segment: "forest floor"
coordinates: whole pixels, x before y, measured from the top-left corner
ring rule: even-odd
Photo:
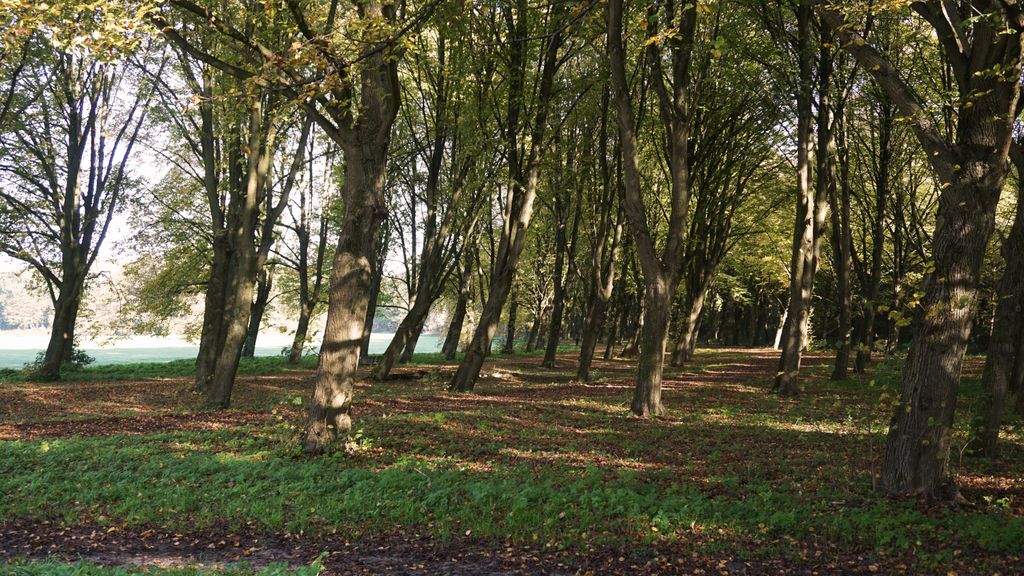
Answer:
[[[794,401],[768,394],[778,353],[769,350],[715,349],[701,351],[685,369],[667,369],[663,395],[668,415],[654,422],[628,416],[633,361],[596,361],[594,384],[574,384],[575,354],[560,355],[556,369],[541,368],[538,355],[489,360],[473,395],[446,393],[445,386],[455,367],[430,360],[397,370],[400,378],[384,382],[360,381],[353,409],[356,432],[348,448],[322,458],[307,458],[298,451],[298,438],[314,372],[308,368],[251,370],[237,379],[232,410],[205,412],[180,371],[161,378],[159,366],[105,380],[85,374],[82,380],[50,384],[0,382],[0,573],[112,575],[119,574],[439,574],[727,574],[1024,573],[1024,429],[1019,418],[1011,422],[999,461],[971,457],[967,423],[976,410],[981,360],[969,359],[962,389],[952,465],[967,504],[898,502],[873,490],[900,361],[878,362],[869,374],[842,382],[828,382],[829,356],[810,354],[801,375],[805,393]]]

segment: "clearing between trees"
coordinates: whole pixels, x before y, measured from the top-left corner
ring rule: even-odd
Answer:
[[[559,354],[555,368],[543,368],[538,355],[496,356],[487,361],[473,395],[445,391],[455,367],[429,355],[395,371],[389,381],[373,381],[363,368],[353,409],[357,431],[346,447],[319,459],[303,455],[299,441],[314,370],[277,367],[262,358],[259,371],[242,366],[232,410],[206,411],[188,376],[159,377],[155,365],[146,380],[122,380],[102,366],[81,371],[81,382],[2,384],[0,393],[0,570],[21,574],[129,574],[143,566],[152,573],[322,574],[701,574],[1018,573],[1024,532],[1024,440],[1017,421],[1011,422],[1001,460],[972,457],[967,426],[981,395],[981,359],[968,358],[952,466],[966,502],[956,506],[889,499],[874,490],[901,359],[889,357],[862,378],[830,382],[828,357],[811,353],[804,359],[806,392],[798,401],[768,394],[778,360],[777,351],[758,349],[701,349],[688,367],[665,369],[665,418],[651,421],[629,416],[634,361],[595,359],[591,385],[575,383],[576,355]]]

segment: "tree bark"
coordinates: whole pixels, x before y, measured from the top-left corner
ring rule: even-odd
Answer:
[[[346,148],[347,175],[343,190],[345,200],[343,222],[331,274],[327,324],[321,349],[314,392],[305,433],[304,450],[312,455],[321,453],[340,435],[347,434],[351,427],[350,409],[361,348],[366,339],[365,328],[367,324],[375,273],[373,262],[376,253],[375,240],[379,226],[386,219],[383,191],[388,132],[382,125],[365,145]],[[375,122],[391,126],[387,118],[374,118]]]
[[[55,381],[60,379],[62,365],[68,361],[73,353],[75,327],[83,289],[83,281],[75,271],[65,270],[58,297],[54,306],[54,315],[47,347],[44,353],[43,360],[34,377],[44,381]]]
[[[1005,262],[1005,269],[997,290],[998,299],[983,375],[985,393],[979,420],[976,424],[976,432],[980,441],[981,454],[994,458],[998,455],[998,439],[1005,409],[1006,397],[1016,358],[1017,339],[1021,332],[1024,307],[1024,180],[1018,179],[1018,198],[1014,221],[1009,232],[1002,245],[1001,252]],[[1024,175],[1024,150],[1016,147],[1012,156],[1018,172]]]
[[[561,339],[563,318],[566,296],[566,285],[574,265],[576,244],[577,240],[581,213],[581,197],[576,199],[571,233],[566,232],[564,199],[560,193],[555,199],[556,235],[556,246],[554,296],[548,336],[542,366],[548,368],[555,368],[557,350]],[[568,165],[576,165],[574,154],[570,153],[567,158]]]
[[[379,253],[376,241],[374,248],[368,255],[371,272],[371,277],[368,289],[369,293],[360,342],[360,358],[365,360],[369,355],[369,346],[373,328],[383,275],[383,255]],[[380,244],[386,244],[390,235],[390,231],[384,231],[383,240]]]
[[[255,350],[259,332],[268,304],[273,282],[271,276],[266,267],[263,267],[257,275],[257,281],[256,298],[252,305],[252,310],[245,343],[242,352],[242,357],[247,358],[253,358],[255,354]]]
[[[659,255],[648,223],[641,191],[635,121],[627,78],[623,39],[623,0],[611,0],[608,5],[608,50],[623,162],[624,181],[622,203],[629,221],[643,274],[645,289],[644,325],[641,338],[641,350],[631,410],[639,417],[656,417],[665,413],[661,401],[661,384],[671,305],[678,282],[687,229],[690,195],[689,138],[689,115],[687,100],[690,78],[690,63],[697,24],[697,10],[681,8],[669,11],[663,26],[676,30],[667,41],[671,65],[670,86],[666,86],[661,63],[664,57],[655,41],[647,44],[647,58],[666,131],[671,180],[671,201],[667,239],[663,253]],[[655,9],[648,14],[648,37],[658,34],[659,12]]]
[[[509,304],[505,339],[502,351],[503,354],[511,355],[515,353],[516,321],[518,305],[518,300],[514,289]]]
[[[798,46],[799,82],[797,94],[797,202],[790,269],[791,275],[789,295],[788,320],[781,342],[782,352],[773,390],[783,396],[794,397],[800,394],[798,378],[804,344],[807,334],[815,268],[815,239],[819,232],[817,225],[819,219],[817,194],[821,189],[825,174],[818,173],[819,186],[813,187],[811,183],[812,116],[813,80],[811,43],[811,0],[801,0],[798,10]],[[828,121],[828,101],[827,88],[829,79],[827,75],[819,79],[819,88],[825,107],[819,106],[819,142],[827,139]],[[823,157],[826,146],[820,146],[819,157]]]
[[[472,391],[486,357],[489,353],[502,310],[509,294],[518,262],[523,249],[537,191],[540,157],[548,124],[547,118],[556,72],[559,67],[558,53],[562,43],[562,29],[558,30],[546,37],[541,74],[535,102],[535,114],[524,166],[519,162],[520,148],[517,125],[525,92],[524,74],[525,42],[514,42],[510,50],[509,73],[508,129],[506,137],[509,159],[509,188],[506,201],[505,217],[489,291],[480,319],[465,355],[449,385],[449,390],[465,392]],[[510,14],[508,18],[509,32],[516,38],[526,37],[526,1],[518,0],[518,22]]]
[[[994,223],[997,204],[1009,170],[1008,156],[1021,92],[1019,81],[1024,23],[1006,4],[994,3],[983,5],[981,17],[973,20],[970,46],[964,47],[955,38],[967,38],[958,19],[943,13],[940,5],[918,3],[913,6],[936,27],[943,51],[955,77],[961,101],[954,142],[942,135],[892,64],[847,26],[843,16],[827,7],[822,9],[822,20],[839,35],[842,45],[868,70],[905,117],[922,145],[941,184],[935,230],[932,238],[933,270],[925,276],[914,337],[902,375],[900,403],[890,425],[881,472],[881,488],[892,494],[931,497],[956,495],[955,482],[946,474],[962,362],[975,313],[978,278]],[[987,73],[994,69],[1014,71],[1006,76]]]
[[[844,380],[848,377],[850,349],[850,333],[852,321],[851,256],[852,244],[851,215],[851,196],[849,176],[849,156],[846,138],[845,113],[841,104],[836,110],[836,151],[839,165],[838,190],[834,184],[829,187],[832,219],[832,237],[839,305],[839,319],[838,328],[840,344],[837,349],[835,364],[831,376],[831,380]]]

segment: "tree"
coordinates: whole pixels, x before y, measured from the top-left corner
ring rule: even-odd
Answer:
[[[376,233],[386,216],[384,178],[391,131],[400,102],[397,68],[401,49],[397,43],[432,13],[432,3],[402,23],[394,5],[372,1],[357,3],[353,15],[340,20],[338,0],[314,7],[288,0],[282,22],[290,33],[274,33],[280,44],[265,45],[259,35],[247,34],[233,24],[229,12],[222,15],[187,0],[169,0],[167,10],[150,15],[150,20],[168,40],[192,56],[238,78],[276,88],[300,104],[322,131],[342,148],[347,166],[342,192],[343,216],[331,277],[327,324],[303,443],[306,453],[320,454],[351,427],[350,407],[371,290],[371,256],[375,251]],[[184,35],[186,22],[203,28],[230,45],[240,63],[229,62],[199,48]],[[345,45],[346,34],[323,36],[340,25],[350,32],[355,45]],[[179,26],[170,23],[180,17]]]
[[[511,289],[518,262],[524,247],[536,197],[541,155],[544,146],[555,75],[560,65],[559,52],[564,36],[563,7],[553,7],[539,56],[541,72],[536,92],[532,94],[526,89],[526,77],[531,15],[525,0],[518,0],[503,13],[508,50],[507,111],[503,120],[508,170],[507,192],[502,205],[503,224],[487,297],[478,323],[463,359],[449,384],[449,389],[455,391],[472,391],[485,359],[489,353],[501,314]],[[532,120],[525,123],[521,120],[531,95],[536,99],[532,103],[534,112]],[[522,132],[529,126],[529,138],[523,138]]]
[[[818,5],[823,21],[836,32],[842,46],[867,70],[908,121],[926,153],[942,189],[932,242],[932,271],[926,276],[915,328],[915,336],[903,370],[899,405],[890,425],[881,474],[881,489],[894,494],[933,497],[957,493],[946,468],[962,363],[973,320],[979,272],[994,225],[995,209],[1009,170],[1008,155],[1019,107],[1022,42],[1024,38],[1024,16],[1017,2],[978,1],[970,4],[976,14],[966,19],[941,0],[913,2],[911,7],[933,27],[942,52],[954,74],[956,94],[956,131],[947,137],[938,129],[934,119],[891,61],[850,27],[845,17],[828,2]]]
[[[667,237],[663,252],[659,256],[645,210],[638,162],[636,125],[626,74],[625,49],[623,43],[623,0],[610,0],[608,7],[608,50],[623,160],[624,174],[623,204],[633,236],[644,279],[644,320],[639,364],[631,410],[640,417],[656,417],[664,413],[661,397],[661,384],[671,305],[679,281],[690,200],[690,169],[689,160],[690,112],[688,108],[688,94],[691,78],[691,61],[697,24],[697,8],[693,5],[677,5],[672,3],[652,8],[649,14],[647,58],[666,136],[671,178]],[[663,57],[672,63],[667,87],[662,67]],[[662,46],[669,51],[663,55]]]
[[[37,375],[44,379],[60,379],[61,364],[71,360],[77,321],[87,281],[114,217],[133,182],[127,169],[148,108],[151,91],[118,62],[103,62],[87,50],[67,51],[38,34],[25,55],[24,70],[12,89],[17,98],[30,98],[15,104],[20,116],[0,133],[0,228],[5,232],[0,239],[0,251],[34,269],[43,281],[54,308],[51,335]],[[126,92],[130,83],[137,87],[131,95]]]

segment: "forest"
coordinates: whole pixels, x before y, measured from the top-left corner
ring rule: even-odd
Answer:
[[[22,284],[0,288],[4,323],[48,331],[46,350],[22,369],[0,369],[0,573],[36,574],[1011,574],[1024,572],[1024,78],[1024,1],[1005,0],[0,0],[0,273]],[[100,328],[115,335],[164,335],[181,329],[199,345],[195,360],[93,366],[79,342],[101,308]],[[274,316],[291,342],[277,357],[255,353]],[[385,332],[387,347],[371,351],[371,336]]]

